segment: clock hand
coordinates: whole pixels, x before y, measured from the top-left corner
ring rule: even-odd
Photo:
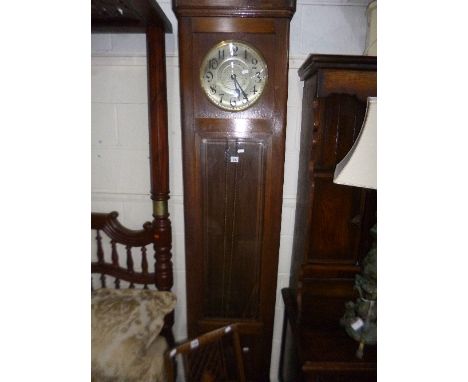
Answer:
[[[235,89],[238,99],[240,99],[240,90],[239,90],[236,78],[236,76],[237,75],[233,74],[231,75],[231,79],[232,79],[234,83]]]
[[[234,81],[235,85],[237,82],[236,89],[238,86],[241,91],[245,99],[248,101],[248,99],[247,95],[239,83],[237,79],[235,74],[234,74],[232,75],[231,76],[231,77]]]

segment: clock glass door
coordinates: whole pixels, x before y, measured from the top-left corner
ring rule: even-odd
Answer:
[[[203,252],[205,270],[204,275],[205,317],[251,319],[259,317],[259,290],[262,228],[263,220],[263,209],[265,154],[265,146],[261,140],[231,139],[219,139],[204,139],[201,148],[201,156],[203,207],[203,233],[205,238]]]

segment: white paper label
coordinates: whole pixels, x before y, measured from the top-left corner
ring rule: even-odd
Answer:
[[[244,148],[240,148],[236,151],[239,153],[244,153],[245,149]]]
[[[239,157],[237,156],[231,156],[230,158],[230,162],[233,163],[238,163],[239,161]]]
[[[196,339],[190,342],[190,348],[193,349],[198,347],[199,345],[199,341],[200,340]]]
[[[360,329],[364,324],[363,320],[361,318],[357,318],[351,325],[351,328],[356,331]]]

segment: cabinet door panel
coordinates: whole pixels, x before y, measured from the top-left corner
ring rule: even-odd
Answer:
[[[313,223],[310,228],[310,259],[314,261],[325,261],[344,262],[353,264],[359,261],[355,252],[356,241],[358,237],[360,221],[360,203],[363,193],[361,189],[337,185],[333,183],[332,177],[324,178],[318,177],[314,179],[314,193],[311,219]]]
[[[359,133],[363,122],[366,104],[354,96],[343,94],[334,94],[326,97],[317,99],[318,103],[319,122],[317,131],[314,137],[316,144],[312,146],[310,173],[312,190],[311,196],[309,261],[330,262],[357,264],[359,257],[359,245],[362,222],[363,210],[366,194],[361,188],[339,185],[332,182],[335,168],[351,148]]]
[[[334,172],[336,164],[341,161],[351,148],[361,129],[365,113],[366,103],[360,100],[355,96],[340,94],[334,94],[327,97],[318,99],[319,104],[322,111],[319,129],[317,138],[320,142],[319,146],[313,154],[314,168],[327,171]]]
[[[264,146],[263,142],[250,139],[204,138],[201,144],[201,170],[203,206],[203,233],[205,238],[203,251],[204,265],[204,293],[205,317],[256,318],[258,314],[261,244],[263,217],[264,171],[265,163]]]

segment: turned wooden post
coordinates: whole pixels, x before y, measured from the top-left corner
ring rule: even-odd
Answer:
[[[153,202],[153,228],[154,236],[156,285],[159,290],[169,291],[173,287],[171,244],[171,225],[168,212],[169,186],[169,166],[167,108],[165,50],[165,40],[164,29],[162,25],[153,25],[148,27],[147,34],[148,92],[150,148],[151,188],[151,198]]]

